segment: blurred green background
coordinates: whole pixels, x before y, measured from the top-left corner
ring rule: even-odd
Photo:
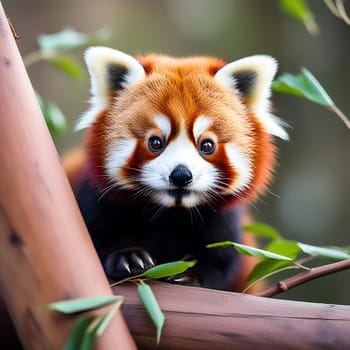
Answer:
[[[256,53],[273,55],[279,62],[279,74],[284,72],[299,73],[300,67],[305,66],[316,76],[339,107],[350,117],[350,27],[332,14],[322,1],[315,0],[307,2],[314,14],[320,30],[317,36],[310,35],[302,24],[283,13],[275,0],[256,1],[252,0],[115,0],[83,1],[12,0],[2,2],[21,39],[18,44],[23,56],[37,49],[37,35],[57,32],[68,26],[80,32],[93,32],[102,27],[108,27],[112,33],[111,39],[104,44],[132,54],[158,52],[177,56],[203,54],[218,56],[229,61]],[[349,182],[350,164],[349,159],[350,133],[337,117],[322,107],[288,96],[275,93],[273,99],[276,113],[290,125],[290,142],[279,142],[279,164],[271,190],[276,195],[268,194],[251,209],[256,220],[267,222],[279,229],[285,237],[311,244],[349,246],[350,190]],[[54,140],[60,153],[65,152],[80,142],[83,133],[73,133],[73,126],[80,114],[86,109],[89,96],[89,85],[87,76],[76,83],[45,62],[32,65],[28,70],[33,84],[43,97],[52,99],[58,104],[68,119],[68,131]],[[312,282],[280,296],[286,298],[321,302],[350,304],[350,272],[346,271]],[[82,56],[83,50],[75,50],[73,54],[83,65]],[[350,3],[346,1],[348,12]]]

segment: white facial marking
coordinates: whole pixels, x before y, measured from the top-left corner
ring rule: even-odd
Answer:
[[[174,206],[176,203],[174,196],[170,195],[168,191],[177,187],[169,182],[169,176],[175,167],[181,164],[185,166],[191,171],[193,178],[192,182],[185,188],[190,192],[182,197],[182,205],[186,207],[193,207],[205,201],[205,194],[214,188],[217,175],[217,170],[213,165],[201,157],[195,145],[189,140],[185,131],[182,131],[176,139],[172,141],[160,155],[146,164],[142,170],[141,182],[145,185],[155,189],[157,202],[168,207]]]
[[[249,101],[248,106],[257,116],[263,125],[267,133],[271,134],[285,140],[288,140],[288,135],[284,128],[286,124],[282,122],[279,118],[269,113],[269,98],[271,94],[271,85],[278,66],[277,61],[273,58],[267,55],[255,55],[237,60],[226,65],[218,71],[215,75],[216,80],[220,82],[229,88],[236,89],[236,83],[235,76],[241,72],[252,72],[256,74],[256,79],[249,95]]]
[[[196,140],[198,140],[201,134],[209,128],[212,124],[213,123],[211,119],[205,116],[200,116],[195,122],[193,126],[193,134]]]
[[[121,170],[125,165],[130,157],[133,153],[136,146],[136,140],[122,140],[117,142],[110,148],[106,161],[105,168],[106,166],[106,171],[110,179],[115,182],[119,182],[123,187],[128,187],[121,175]]]
[[[75,131],[79,131],[84,129],[88,127],[95,121],[98,114],[106,107],[106,103],[105,98],[103,98],[96,96],[94,96],[90,98],[90,109],[83,114],[81,116],[76,124],[74,129]]]
[[[289,136],[285,129],[289,125],[286,123],[278,117],[270,113],[266,112],[267,113],[261,113],[260,118],[259,118],[262,122],[267,132],[270,134],[280,138],[283,140],[289,140]]]
[[[91,92],[93,96],[107,97],[110,93],[110,88],[106,73],[106,69],[108,65],[113,64],[122,66],[126,68],[127,72],[125,75],[124,80],[123,87],[135,84],[144,79],[145,75],[144,67],[133,57],[118,50],[106,47],[97,47],[89,47],[85,53],[85,59],[91,78]]]
[[[166,116],[162,115],[160,115],[155,117],[155,122],[160,130],[161,130],[166,140],[167,140],[170,135],[171,131],[171,124],[169,120]]]
[[[246,188],[249,184],[252,177],[252,169],[250,161],[241,151],[238,146],[231,143],[225,145],[227,155],[229,159],[232,166],[237,173],[237,177],[231,189],[236,193],[238,193]]]
[[[75,128],[75,130],[80,130],[90,126],[94,121],[99,113],[107,107],[111,93],[110,83],[106,71],[108,65],[119,65],[125,68],[127,71],[123,77],[124,82],[122,84],[123,88],[134,85],[145,78],[145,72],[143,67],[135,58],[120,51],[106,47],[91,47],[85,51],[85,59],[90,76],[91,90],[92,97],[90,101],[91,108],[86,113],[82,115]]]

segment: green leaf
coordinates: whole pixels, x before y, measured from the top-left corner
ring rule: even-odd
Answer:
[[[62,313],[69,314],[76,313],[93,309],[97,308],[114,303],[123,301],[123,296],[103,296],[101,297],[94,297],[80,298],[68,300],[64,300],[52,303],[47,305],[48,310],[54,310]]]
[[[297,75],[293,75],[289,73],[285,73],[275,80],[272,85],[272,89],[277,92],[284,93],[297,96],[310,101],[330,108],[344,123],[350,130],[350,121],[342,111],[338,108],[318,81],[311,72],[306,69],[302,67],[301,74]]]
[[[280,7],[284,12],[288,14],[292,17],[303,23],[310,34],[318,34],[319,31],[313,14],[308,7],[306,2],[303,0],[279,0]]]
[[[222,242],[217,242],[209,244],[206,245],[206,248],[217,248],[222,247],[235,246],[235,243],[231,241],[220,241]]]
[[[269,225],[264,223],[256,222],[251,224],[243,226],[243,230],[246,232],[252,233],[256,235],[256,236],[268,238],[272,239],[276,239],[281,238],[280,234],[276,229]]]
[[[339,248],[328,248],[315,246],[298,242],[297,244],[304,253],[311,255],[321,256],[324,257],[339,260],[343,260],[348,259],[350,258],[350,254]]]
[[[69,336],[64,346],[64,350],[89,350],[93,348],[94,339],[92,339],[91,335],[87,335],[87,330],[90,325],[96,318],[96,316],[85,316],[77,319]]]
[[[95,331],[90,332],[90,331],[87,330],[84,334],[82,338],[82,341],[79,350],[93,350],[97,337],[97,335]]]
[[[208,248],[213,248],[220,247],[233,246],[240,253],[244,255],[252,256],[256,257],[273,259],[277,260],[286,261],[292,261],[292,259],[286,256],[281,255],[257,248],[252,247],[245,245],[229,241],[225,241],[223,242],[213,243],[206,246]]]
[[[163,326],[165,321],[165,317],[158,303],[150,286],[143,282],[142,281],[137,290],[139,297],[146,310],[154,325],[156,329],[157,335],[156,340],[157,338],[157,344],[159,344],[160,339]]]
[[[46,102],[45,105],[43,114],[48,127],[51,134],[57,135],[62,133],[66,128],[67,126],[65,117],[61,110],[55,103],[51,102]]]
[[[78,32],[71,28],[66,28],[61,31],[56,33],[45,35],[40,35],[38,38],[38,43],[41,50],[45,52],[53,52],[72,49],[77,48],[88,45],[92,45],[100,42],[104,42],[108,40],[111,36],[110,31],[106,28],[102,28],[96,32],[91,34],[82,33]]]
[[[282,261],[270,259],[266,259],[257,264],[251,272],[247,278],[247,282],[250,283],[260,280],[261,280],[270,276],[274,273],[275,273],[279,272],[288,268],[298,268],[298,267],[294,265],[292,261]]]
[[[40,49],[47,52],[50,51],[54,51],[71,49],[87,45],[88,41],[88,34],[80,33],[71,28],[66,28],[61,31],[56,33],[40,35],[38,38],[38,42]]]
[[[167,263],[155,266],[151,268],[145,272],[141,275],[138,277],[145,277],[155,279],[163,278],[175,275],[182,273],[195,265],[196,261],[183,261],[179,260],[181,261],[170,262],[172,263]]]
[[[116,312],[120,307],[121,303],[122,305],[123,298],[119,299],[121,300],[116,301],[107,313],[105,314],[96,328],[96,335],[99,336],[104,332],[108,325],[110,323]]]
[[[61,133],[65,130],[67,125],[65,117],[62,112],[57,105],[52,102],[45,102],[42,98],[37,92],[36,94],[39,105],[44,117],[46,123],[48,127],[51,134],[56,135],[60,134]]]
[[[325,106],[333,106],[334,103],[327,93],[311,72],[306,69],[302,67],[300,75],[293,75],[289,73],[284,73],[273,82],[272,87],[274,91],[285,93],[297,96],[318,104]]]
[[[258,281],[268,277],[272,275],[287,269],[295,269],[302,268],[302,266],[295,263],[295,259],[297,258],[301,251],[300,247],[298,245],[295,241],[286,240],[280,239],[282,240],[276,240],[264,247],[264,250],[285,256],[293,260],[288,261],[284,261],[271,259],[265,259],[256,265],[247,278],[247,282],[253,284]],[[251,286],[245,289],[249,289]]]
[[[282,254],[280,255],[286,256],[294,260],[297,258],[301,251],[301,249],[298,245],[297,242],[289,240],[276,240],[264,247],[264,251],[265,250],[278,254]]]
[[[70,314],[89,310],[112,304],[108,312],[99,316],[85,316],[78,318],[63,349],[66,350],[92,350],[94,346],[97,337],[103,333],[122,303],[124,297],[116,296],[108,296],[104,297],[81,298],[72,300],[66,300],[50,304],[47,307],[48,309],[58,311],[66,314]]]
[[[50,58],[47,59],[52,63],[60,70],[69,76],[73,78],[78,80],[82,78],[84,76],[85,72],[82,68],[77,62],[77,61],[72,58],[68,56],[59,55],[59,56],[55,55]]]
[[[236,243],[234,243],[235,249],[242,254],[253,256],[257,257],[266,258],[284,261],[291,261],[292,259],[286,256],[281,255],[257,248],[251,247],[244,245]]]

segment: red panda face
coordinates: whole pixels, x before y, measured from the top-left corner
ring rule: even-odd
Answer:
[[[267,56],[255,56],[239,60],[227,65],[221,60],[203,57],[183,59],[176,59],[163,56],[148,56],[137,59],[115,50],[97,47],[88,50],[86,58],[92,81],[92,109],[86,113],[78,126],[83,127],[90,125],[87,144],[88,154],[94,179],[102,191],[117,190],[131,191],[135,199],[140,197],[166,207],[180,206],[190,208],[205,204],[213,207],[234,199],[251,199],[266,187],[270,179],[274,164],[274,149],[271,134],[284,138],[288,137],[276,118],[268,113],[269,88],[276,69],[275,61]]]

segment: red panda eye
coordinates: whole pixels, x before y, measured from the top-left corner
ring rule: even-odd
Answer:
[[[164,147],[164,143],[162,139],[163,138],[161,138],[157,136],[151,136],[148,141],[148,145],[149,149],[153,152],[158,152],[162,151]]]
[[[215,142],[210,139],[204,139],[204,140],[200,142],[200,144],[199,148],[200,152],[204,154],[204,155],[208,155],[212,154],[215,150]]]

